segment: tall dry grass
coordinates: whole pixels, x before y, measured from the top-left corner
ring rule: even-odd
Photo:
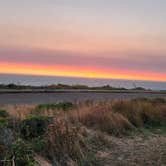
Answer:
[[[34,111],[35,106],[25,105],[13,105],[15,106],[10,105],[8,106],[4,106],[0,108],[3,109],[7,111],[11,117],[13,117],[17,119],[22,120],[26,118],[31,112],[33,109]]]
[[[158,102],[159,99],[154,100],[140,100],[136,99],[138,100],[124,101],[118,101],[113,104],[112,108],[114,112],[117,112],[121,114],[131,122],[134,126],[139,127],[144,127],[144,125],[159,125],[166,122],[166,115],[165,117],[166,111],[166,104],[162,102]]]
[[[54,119],[54,122],[48,126],[48,129],[45,136],[46,140],[46,145],[45,150],[46,148],[48,158],[54,162],[54,164],[57,164],[66,165],[67,163],[68,162],[72,160],[72,161],[77,162],[84,158],[85,153],[84,152],[85,146],[82,135],[81,136],[80,128],[72,125],[69,121],[65,120],[64,118],[62,119],[58,118],[60,119]]]
[[[68,119],[73,123],[82,124],[86,126],[94,129],[98,129],[105,132],[117,135],[123,134],[127,131],[133,129],[133,127],[143,127],[146,125],[158,125],[166,123],[166,99],[162,99],[158,98],[156,99],[152,99],[140,98],[142,99],[126,100],[120,100],[108,102],[99,102],[87,101],[83,103],[78,103],[77,106],[68,112],[60,110],[52,109],[43,109],[39,111],[35,109],[35,106],[12,106],[14,107],[9,106],[3,109],[8,110],[9,114],[17,119],[23,120],[30,114],[46,116],[60,118],[64,117]]]
[[[93,157],[88,153],[92,150],[88,148],[92,145],[86,142],[87,136],[87,131],[98,131],[102,133],[104,132],[118,136],[123,135],[136,128],[142,127],[155,126],[166,126],[166,99],[136,99],[134,100],[124,100],[101,102],[95,102],[89,101],[82,103],[78,103],[74,108],[69,111],[65,111],[57,109],[48,109],[36,110],[36,106],[8,106],[0,108],[7,111],[10,115],[9,122],[8,128],[12,129],[12,132],[25,141],[25,143],[35,144],[35,146],[40,150],[38,151],[34,149],[35,152],[40,154],[54,163],[54,165],[70,165],[71,163],[77,165],[86,165],[92,163],[91,165],[96,165]],[[45,130],[40,133],[33,135],[33,139],[27,139],[25,132],[21,132],[21,126],[25,127],[25,131],[35,133],[33,130],[38,131],[45,122],[45,118],[49,120]],[[96,141],[98,142],[103,139],[101,135],[99,139]],[[87,127],[91,130],[86,130]],[[2,148],[0,145],[0,149],[3,150]]]
[[[10,115],[16,119],[22,120],[26,118],[28,115],[32,114],[53,117],[65,117],[69,119],[75,123],[81,123],[86,126],[101,130],[106,132],[118,135],[132,129],[133,126],[138,127],[143,127],[146,125],[158,125],[166,123],[166,104],[165,99],[136,99],[134,100],[121,100],[109,102],[94,102],[90,101],[88,102],[80,103],[72,110],[68,112],[60,110],[52,109],[43,109],[39,111],[35,109],[35,106],[8,106],[2,109],[6,109]]]
[[[104,104],[105,105],[101,104],[101,103],[95,106],[91,106],[87,108],[81,108],[78,110],[70,114],[70,118],[72,122],[79,122],[88,127],[105,132],[116,135],[120,135],[125,133],[126,131],[131,130],[133,126],[132,125],[129,121],[127,121],[129,120],[119,113],[117,113],[113,112],[110,103],[107,104],[109,105]]]
[[[120,135],[125,133],[134,128],[139,127],[144,127],[151,126],[162,125],[166,124],[166,100],[164,99],[137,99],[133,100],[120,100],[109,102],[101,102],[86,106],[81,107],[76,111],[71,112],[70,119],[71,117],[72,121],[76,121],[81,123],[86,126],[94,129],[98,129],[105,132],[116,135]]]

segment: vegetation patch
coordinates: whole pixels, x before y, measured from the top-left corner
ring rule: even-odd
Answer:
[[[29,116],[28,118],[22,121],[20,125],[21,127],[20,126],[21,135],[22,137],[28,140],[29,139],[31,139],[42,136],[45,132],[47,129],[47,127],[50,121],[49,117],[39,116]]]
[[[0,117],[3,118],[7,118],[9,115],[7,111],[5,110],[0,110]]]
[[[11,153],[12,151],[11,156],[12,154],[11,158],[13,158],[15,162],[16,165],[19,166],[35,166],[35,161],[33,157],[34,155],[33,151],[29,144],[25,143],[22,139],[17,139],[13,144],[11,148]]]
[[[0,127],[7,126],[8,125],[9,115],[6,110],[0,110]]]
[[[90,165],[95,161],[88,155],[90,154],[92,155],[84,141],[84,138],[81,132],[81,131],[80,127],[76,126],[74,126],[68,121],[64,119],[57,119],[50,125],[49,126],[45,136],[46,143],[45,148],[45,154],[46,152],[48,158],[55,164],[53,165],[67,165],[71,162],[81,166]],[[86,163],[88,159],[88,164],[86,164]]]
[[[49,110],[61,110],[66,111],[70,110],[75,106],[70,102],[62,102],[58,103],[46,104],[41,104],[37,106],[36,106],[35,110],[40,113],[40,111]]]
[[[100,130],[111,134],[118,135],[125,134],[126,131],[132,129],[132,125],[125,117],[118,113],[115,113],[109,110],[108,110],[104,107],[103,106],[99,107],[98,106],[96,107],[88,109],[86,112],[80,112],[79,115],[79,121],[85,125],[89,127],[91,127],[95,129],[99,129]]]
[[[162,103],[160,99],[158,102],[158,100],[142,99],[140,100],[136,99],[138,100],[128,101],[118,101],[114,103],[112,107],[114,112],[117,112],[121,114],[126,118],[136,127],[144,127],[154,125],[154,126],[159,125],[165,124],[166,120],[166,105]],[[158,104],[155,103],[157,102]]]
[[[21,114],[20,118],[13,113],[8,115],[8,111],[0,110],[0,164],[9,165],[13,162],[19,166],[25,165],[30,166],[36,166],[35,154],[49,161],[52,165],[67,166],[73,165],[78,166],[83,166],[104,165],[99,163],[95,154],[106,156],[110,154],[102,151],[109,150],[113,152],[112,148],[116,151],[116,147],[112,147],[112,141],[114,142],[115,140],[120,142],[118,146],[121,147],[123,139],[130,139],[126,135],[132,138],[129,142],[140,135],[143,135],[144,138],[151,137],[155,135],[161,136],[161,140],[164,142],[166,131],[166,108],[165,99],[149,99],[143,98],[139,99],[105,102],[86,102],[82,104],[74,105],[71,103],[60,103],[40,105],[35,108],[39,112],[34,113],[34,107],[29,108],[18,106],[21,108],[17,110],[17,115]],[[50,117],[48,112],[43,113],[44,110],[58,110],[59,114],[54,114]],[[131,150],[128,143],[124,146],[130,150]],[[161,145],[161,151],[163,151],[165,144]],[[140,138],[135,141],[139,144]],[[155,137],[152,141],[154,141],[159,138]],[[114,158],[117,158],[116,153]],[[17,108],[14,106],[13,110]],[[135,143],[134,141],[132,145],[136,144]],[[76,107],[78,109],[72,109]]]

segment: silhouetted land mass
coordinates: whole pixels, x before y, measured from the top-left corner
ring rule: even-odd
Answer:
[[[55,84],[44,86],[35,86],[25,85],[9,84],[5,85],[7,84],[0,84],[0,89],[18,89],[16,90],[22,89],[20,90],[25,89],[51,89],[49,90],[54,89],[52,90],[59,89],[74,89],[79,90],[77,89],[84,90],[148,90],[142,87],[137,87],[130,89],[129,89],[122,87],[113,87],[109,85],[99,86],[94,87],[90,87],[85,85],[75,85],[59,84]]]

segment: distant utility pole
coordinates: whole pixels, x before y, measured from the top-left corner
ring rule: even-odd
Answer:
[[[136,88],[137,87],[135,82],[133,82],[133,87]]]

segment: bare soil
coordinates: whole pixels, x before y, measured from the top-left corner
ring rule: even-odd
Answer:
[[[107,137],[111,142],[110,146],[98,151],[96,157],[97,155],[97,159],[101,162],[101,165],[106,166],[165,166],[166,164],[166,136],[162,135],[152,134],[153,135],[146,136],[142,135],[136,136],[132,138],[128,137],[124,137],[120,138],[108,136]]]

